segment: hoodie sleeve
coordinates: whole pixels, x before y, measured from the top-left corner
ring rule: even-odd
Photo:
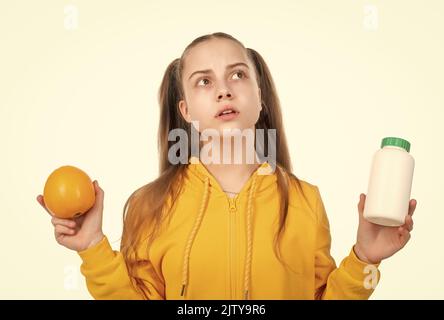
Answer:
[[[159,300],[164,299],[164,285],[157,275],[152,265],[149,260],[143,260],[137,261],[135,275],[132,279],[130,278],[123,255],[118,251],[113,251],[106,235],[100,242],[92,247],[78,253],[82,260],[81,268],[81,272],[85,277],[88,290],[94,299],[113,300],[113,299],[132,300]],[[138,283],[137,289],[133,286],[133,282]]]
[[[315,299],[346,299],[350,300],[361,299],[368,299],[373,292],[380,277],[379,264],[369,264],[361,261],[356,255],[352,247],[348,256],[343,259],[338,268],[330,253],[331,243],[331,239],[329,223],[325,208],[318,188],[316,187],[317,198],[316,211],[318,221],[316,241],[315,264]]]

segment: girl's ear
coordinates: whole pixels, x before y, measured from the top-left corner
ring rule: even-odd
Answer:
[[[191,118],[189,112],[188,113],[188,108],[185,101],[183,100],[182,99],[179,103],[179,109],[182,116],[187,123],[189,123],[191,122]]]

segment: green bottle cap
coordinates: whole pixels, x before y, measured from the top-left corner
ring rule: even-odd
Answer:
[[[401,138],[395,137],[386,137],[382,139],[381,148],[382,148],[385,146],[395,146],[400,147],[404,149],[408,152],[410,151],[410,143],[406,140]]]

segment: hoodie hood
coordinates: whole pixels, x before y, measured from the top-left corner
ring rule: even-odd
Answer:
[[[242,198],[247,198],[247,203],[246,218],[247,250],[245,254],[244,291],[244,298],[249,299],[252,252],[252,218],[254,214],[254,210],[255,198],[264,191],[275,185],[277,179],[276,175],[271,166],[268,162],[262,162],[251,175],[239,193],[233,198],[229,198],[215,178],[197,157],[190,157],[185,174],[185,182],[186,186],[194,189],[201,194],[199,210],[186,244],[182,267],[182,285],[180,294],[183,298],[188,284],[189,262],[190,254],[193,243],[203,219],[210,196],[219,197],[226,197],[230,203]]]

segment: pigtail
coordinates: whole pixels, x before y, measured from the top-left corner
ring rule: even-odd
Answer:
[[[302,186],[298,178],[292,174],[292,167],[283,123],[283,119],[278,94],[270,71],[263,57],[255,49],[246,48],[248,56],[253,63],[255,67],[258,85],[261,91],[261,97],[262,109],[258,120],[256,124],[256,129],[265,129],[265,131],[272,129],[276,129],[275,141],[271,141],[271,145],[276,145],[276,172],[278,188],[280,191],[280,209],[278,229],[274,241],[276,255],[280,259],[282,263],[286,264],[282,259],[280,247],[280,241],[285,231],[289,202],[289,191],[291,182],[295,183],[298,188],[302,191]],[[274,136],[269,137],[265,133],[264,138],[265,143],[263,144],[261,152],[268,155],[268,139]],[[303,198],[305,196],[302,192]]]
[[[176,58],[168,66],[163,77],[158,94],[158,98],[160,109],[160,117],[158,133],[159,168],[159,172],[161,173],[172,167],[171,164],[168,160],[168,151],[175,141],[168,141],[168,136],[171,130],[179,128],[189,131],[191,126],[181,117],[178,109],[178,105],[183,96],[183,90],[180,79],[181,58]]]

